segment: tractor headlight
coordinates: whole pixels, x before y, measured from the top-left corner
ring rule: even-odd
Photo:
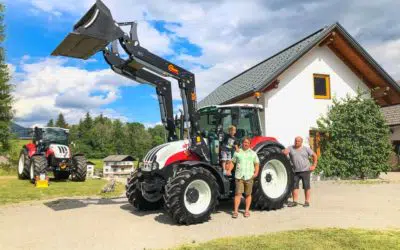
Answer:
[[[152,169],[153,171],[158,169],[159,165],[157,162],[153,162],[152,165]]]

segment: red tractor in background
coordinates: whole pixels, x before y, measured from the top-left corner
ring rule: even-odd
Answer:
[[[36,178],[42,174],[46,174],[48,171],[52,171],[56,180],[67,180],[71,174],[72,181],[85,181],[86,177],[87,167],[86,159],[83,154],[78,154],[72,155],[71,151],[68,145],[68,139],[69,131],[66,129],[54,127],[45,127],[41,128],[35,127],[33,133],[33,138],[32,143],[25,144],[21,151],[18,166],[18,175],[19,179],[30,179],[33,183]]]
[[[269,210],[280,209],[288,199],[293,186],[293,171],[290,161],[282,152],[283,146],[275,138],[263,136],[258,112],[262,112],[263,106],[256,104],[215,105],[198,109],[194,74],[183,68],[152,53],[140,45],[137,35],[136,22],[115,22],[110,11],[101,0],[97,0],[87,13],[75,24],[74,28],[52,53],[53,56],[63,56],[82,59],[87,59],[101,51],[106,61],[114,72],[137,82],[155,86],[159,102],[162,121],[168,133],[168,142],[151,149],[137,168],[127,180],[126,195],[130,203],[139,210],[159,209],[164,206],[168,214],[179,224],[192,224],[207,221],[220,200],[233,198],[235,186],[234,177],[224,176],[219,159],[220,143],[229,125],[237,126],[237,138],[251,137],[251,147],[260,157],[260,171],[255,180],[253,191],[253,206],[258,209]],[[177,79],[182,99],[183,113],[179,124],[174,117],[172,101],[171,84],[165,77]],[[120,45],[128,56],[123,58],[118,50]],[[130,25],[129,35],[120,27]],[[176,135],[178,125],[180,129],[180,136]],[[259,97],[259,90],[255,90],[255,95]],[[182,132],[187,130],[187,136]]]

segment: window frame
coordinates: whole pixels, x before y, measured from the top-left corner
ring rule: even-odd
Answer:
[[[331,92],[330,79],[330,75],[326,74],[313,74],[313,85],[314,99],[325,99],[330,100],[331,98]],[[315,78],[324,78],[325,80],[326,95],[316,95],[315,92]]]

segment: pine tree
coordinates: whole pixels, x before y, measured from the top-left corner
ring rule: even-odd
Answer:
[[[4,31],[4,26],[3,22],[4,18],[4,5],[0,2],[0,146],[3,150],[7,150],[9,147],[9,139],[11,135],[10,130],[11,119],[13,118],[12,104],[13,100],[11,93],[12,89],[12,85],[9,83],[10,77],[8,67],[5,63],[5,52],[2,44],[5,38]]]
[[[68,124],[66,122],[64,117],[62,113],[60,113],[56,121],[56,127],[67,128],[68,128]]]
[[[85,118],[82,123],[82,125],[86,131],[92,129],[93,125],[93,121],[92,117],[91,117],[89,112],[87,112]]]
[[[47,127],[54,127],[54,123],[53,119],[50,119],[48,123],[47,122]]]

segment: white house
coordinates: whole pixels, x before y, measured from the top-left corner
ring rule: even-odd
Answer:
[[[86,176],[89,177],[93,177],[94,175],[94,170],[95,164],[93,162],[89,161],[87,161],[87,172]]]
[[[117,176],[123,176],[128,175],[133,171],[134,167],[134,160],[135,160],[132,156],[128,155],[111,155],[103,159],[104,164],[103,169],[103,175],[104,177]]]
[[[293,143],[295,136],[301,136],[313,146],[317,119],[327,111],[332,102],[333,97],[342,98],[348,94],[354,95],[358,89],[363,90],[375,89],[373,96],[382,107],[400,103],[400,87],[357,42],[338,22],[319,30],[231,79],[221,85],[199,103],[199,107],[220,104],[249,103],[257,103],[254,92],[262,93],[258,103],[264,106],[264,111],[260,113],[260,118],[264,135],[275,137],[283,144],[287,146]]]

